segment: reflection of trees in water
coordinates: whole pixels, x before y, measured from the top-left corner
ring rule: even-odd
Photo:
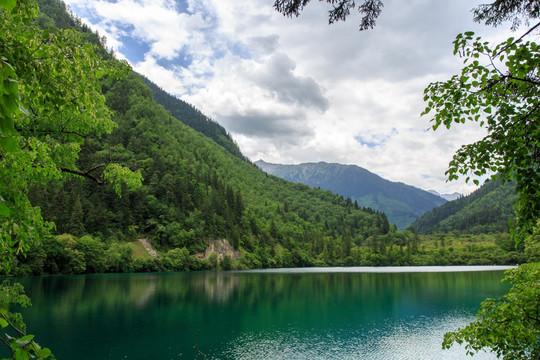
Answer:
[[[146,307],[150,300],[154,295],[156,291],[157,287],[155,280],[151,280],[146,284],[138,288],[133,286],[130,296],[134,301],[136,308],[140,309]],[[139,291],[139,293],[135,293],[135,291]]]
[[[197,291],[203,291],[207,301],[211,303],[227,303],[239,287],[240,281],[239,277],[236,275],[225,273],[219,273],[207,273],[202,276],[199,276],[195,281]]]
[[[108,309],[115,309],[119,307],[126,307],[140,309],[147,307],[157,297],[164,303],[172,303],[178,301],[200,303],[227,303],[238,289],[240,284],[240,278],[234,274],[214,272],[212,273],[188,273],[113,275],[91,276],[51,277],[21,279],[23,284],[36,303],[56,303],[53,307],[59,311],[69,313],[78,311],[78,309],[86,311],[93,308]]]
[[[198,347],[212,358],[224,358],[211,353],[223,344],[229,344],[242,334],[262,334],[286,332],[291,337],[290,329],[305,329],[310,335],[312,329],[328,329],[318,335],[342,333],[357,334],[369,327],[384,328],[387,321],[399,321],[416,316],[422,319],[429,318],[442,309],[476,305],[492,291],[494,283],[500,286],[501,272],[471,273],[408,273],[402,274],[338,273],[201,272],[195,273],[177,273],[52,277],[23,279],[34,304],[27,314],[34,324],[55,324],[54,340],[65,344],[73,342],[72,335],[64,330],[80,326],[93,332],[110,333],[109,346],[116,348],[118,341],[130,349],[134,346],[133,339],[137,339],[136,349],[156,348],[169,349],[172,343],[177,348],[193,349],[192,353],[182,351],[187,358],[195,358],[194,342],[199,327]],[[85,341],[86,333],[81,333],[77,341]]]
[[[90,276],[50,277],[22,279],[22,283],[27,289],[27,293],[32,296],[33,302],[45,304],[54,303],[53,309],[65,313],[69,313],[94,309],[115,309],[121,306],[140,308],[145,307],[155,294],[158,288],[158,280],[155,276],[121,275],[105,275],[101,276]]]
[[[185,273],[52,277],[23,279],[23,284],[35,304],[42,304],[61,316],[90,311],[116,311],[120,308],[139,310],[151,307],[152,303],[159,302],[160,306],[175,307],[180,304],[183,309],[197,310],[201,304],[219,304],[233,307],[240,306],[246,311],[268,313],[270,318],[277,312],[284,311],[290,319],[315,316],[320,319],[337,320],[333,309],[321,305],[341,301],[352,309],[367,308],[393,313],[399,313],[437,302],[443,296],[449,301],[460,301],[460,299],[453,300],[455,289],[474,287],[480,295],[489,296],[483,288],[493,277],[502,278],[501,274],[492,273],[476,274],[469,273],[439,274],[367,274],[363,273],[353,274],[330,273],[326,274],[268,274],[213,272]],[[318,308],[316,315],[310,312]]]

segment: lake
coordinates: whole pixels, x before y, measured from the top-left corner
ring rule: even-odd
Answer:
[[[442,334],[472,321],[481,301],[487,297],[498,297],[508,290],[508,283],[500,284],[504,272],[501,267],[426,267],[422,268],[327,268],[224,272],[208,272],[42,277],[16,279],[22,282],[34,306],[22,311],[29,328],[40,344],[51,348],[58,359],[205,359],[268,359],[361,359],[380,360],[467,359],[464,349],[456,346],[449,350],[441,350]],[[481,353],[471,359],[497,359],[493,354]]]

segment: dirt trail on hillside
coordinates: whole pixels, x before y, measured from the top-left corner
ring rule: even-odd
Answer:
[[[157,252],[153,249],[151,244],[149,240],[144,238],[142,239],[137,239],[139,240],[150,255],[150,256],[154,258],[158,256]]]

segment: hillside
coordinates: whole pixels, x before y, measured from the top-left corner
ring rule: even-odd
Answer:
[[[268,176],[250,163],[232,154],[216,142],[178,121],[153,100],[153,94],[137,74],[132,73],[128,78],[106,86],[107,105],[115,112],[115,119],[119,126],[111,135],[101,139],[88,139],[81,152],[79,167],[85,169],[107,160],[120,161],[142,172],[144,178],[143,187],[118,199],[110,186],[101,186],[91,182],[75,178],[59,187],[35,190],[32,194],[33,201],[41,207],[45,218],[56,223],[58,233],[68,233],[79,236],[88,233],[100,238],[115,240],[129,240],[141,236],[151,238],[154,246],[163,251],[185,247],[191,255],[203,251],[212,239],[226,238],[237,248],[249,253],[258,253],[252,259],[246,258],[246,267],[269,267],[275,260],[275,266],[304,266],[312,264],[312,240],[321,236],[322,243],[330,241],[337,250],[342,248],[345,235],[349,238],[347,246],[363,240],[374,232],[388,233],[388,224],[382,214],[354,209],[345,199],[332,193]]]
[[[85,134],[74,172],[65,180],[54,178],[49,183],[31,186],[28,196],[31,202],[51,225],[50,232],[38,237],[25,254],[15,253],[9,259],[13,275],[72,274],[86,273],[234,269],[317,266],[370,266],[499,263],[519,263],[515,255],[482,237],[445,241],[453,247],[452,253],[439,250],[439,238],[421,237],[412,231],[396,232],[383,212],[360,206],[358,202],[326,190],[288,181],[265,173],[229,147],[207,134],[206,127],[220,129],[197,110],[184,104],[178,105],[171,96],[169,109],[183,106],[190,111],[174,116],[155,100],[156,96],[138,73],[130,72],[122,79],[105,78],[100,85],[117,127],[108,135],[100,137]],[[112,185],[103,180],[103,168],[109,164],[122,164],[143,175],[142,186],[135,189],[124,187],[120,198]],[[69,18],[64,5],[59,0],[39,0],[51,15],[40,14],[38,23],[48,27],[60,23],[71,29],[84,30],[80,20]],[[102,47],[94,52],[114,61],[113,55],[104,48],[100,37],[87,29],[84,39]],[[157,256],[147,256],[144,248],[151,245]],[[217,244],[228,251],[217,254],[211,250]],[[192,128],[182,116],[190,116],[194,113]]]
[[[476,191],[469,195],[449,202],[425,214],[414,222],[411,227],[420,233],[428,234],[435,233],[443,233],[455,230],[464,233],[470,233],[475,234],[497,232],[504,232],[508,231],[508,224],[509,220],[513,219],[514,213],[513,206],[516,199],[514,183],[507,183],[502,186],[500,181],[489,181]]]
[[[211,267],[206,259],[197,259],[195,255],[202,252],[215,240],[226,239],[242,255],[235,266],[242,268],[312,265],[324,251],[324,264],[340,264],[349,256],[352,248],[374,234],[385,235],[391,229],[384,214],[368,209],[360,209],[339,195],[269,176],[245,159],[223,128],[189,105],[163,93],[153,84],[151,90],[139,74],[130,72],[124,79],[105,79],[101,85],[106,102],[118,126],[111,134],[99,138],[87,135],[76,164],[85,177],[73,175],[65,181],[53,180],[45,186],[34,186],[29,194],[32,204],[40,207],[44,220],[56,223],[53,231],[59,238],[46,238],[29,251],[28,257],[16,260],[29,266],[21,272],[46,273],[104,272],[107,267],[103,263],[128,258],[129,248],[126,244],[138,239],[147,239],[164,258],[145,260],[136,270],[169,269],[197,269]],[[40,0],[41,13],[37,23],[44,27],[59,26],[85,32],[85,40],[100,46],[98,55],[113,59],[103,45],[102,39],[67,13],[65,5],[57,0]],[[132,192],[125,188],[119,198],[111,184],[103,184],[88,179],[100,179],[105,164],[122,163],[143,176],[143,185]],[[156,98],[162,99],[168,109],[157,103]],[[129,268],[118,266],[115,270],[125,271]]]
[[[205,116],[201,111],[180,99],[169,94],[145,77],[141,76],[145,84],[152,90],[155,101],[166,109],[174,117],[195,130],[210,138],[223,147],[229,152],[234,155],[241,158],[245,158],[241,152],[237,145],[225,129],[221,125]]]
[[[271,164],[260,160],[254,163],[267,173],[295,182],[332,191],[345,197],[349,197],[363,207],[369,207],[385,213],[391,223],[395,224],[399,230],[403,230],[421,215],[430,210],[445,203],[444,199],[429,192],[401,183],[391,182],[358,166],[352,165],[331,164],[323,162],[315,163],[307,163],[296,165],[285,165]]]

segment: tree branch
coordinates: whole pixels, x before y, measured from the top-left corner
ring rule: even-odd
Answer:
[[[26,336],[26,334],[15,326],[3,312],[0,312],[1,317],[6,321],[11,328],[17,332],[20,337],[22,337]],[[37,345],[33,340],[31,340],[27,343],[30,344],[34,350],[34,351],[39,357],[39,359],[43,359],[43,356],[41,352],[39,347]],[[11,350],[13,355],[13,349],[11,345],[2,337],[0,337],[0,340]]]
[[[12,355],[14,354],[14,350],[11,348],[11,344],[10,344],[2,337],[0,337],[0,339],[4,345],[6,345],[9,350],[10,350]]]
[[[15,330],[21,337],[26,335],[25,333],[13,325],[7,316],[2,312],[0,312],[1,317],[7,322],[9,326]]]
[[[206,355],[199,349],[198,344],[198,338],[200,330],[200,329],[197,325],[197,331],[195,339],[195,347],[198,353],[202,355],[204,359],[207,359]]]
[[[100,168],[106,167],[108,164],[103,163],[94,166],[90,168],[85,171],[78,170],[76,169],[60,168],[61,171],[64,172],[73,174],[88,178],[89,179],[93,180],[95,182],[99,185],[103,185],[107,184],[107,182],[89,173]]]
[[[528,35],[534,30],[540,26],[540,22],[538,23],[532,27],[520,37],[502,49],[496,54],[495,53],[495,57],[499,56],[499,55],[513,45],[517,43],[523,39],[524,37]]]
[[[521,78],[515,77],[511,75],[510,75],[505,76],[509,79],[519,81],[525,82],[538,86],[540,86],[540,82],[529,78]]]

